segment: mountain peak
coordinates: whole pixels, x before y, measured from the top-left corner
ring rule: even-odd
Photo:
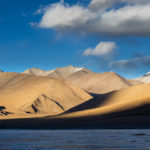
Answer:
[[[54,70],[70,70],[71,72],[75,72],[83,69],[83,67],[81,67],[81,68],[70,65],[69,66],[63,67],[59,67]]]
[[[73,74],[79,71],[83,71],[84,70],[83,67],[79,68],[80,67],[75,67],[71,65],[69,66],[56,68],[51,74],[48,75],[54,77],[63,78],[64,79]]]
[[[23,73],[34,75],[41,76],[48,76],[51,72],[52,74],[53,70],[47,71],[43,70],[39,68],[32,68],[25,70]]]
[[[59,67],[53,70],[47,71],[37,68],[31,68],[24,71],[23,73],[34,75],[41,76],[48,76],[60,78],[65,78],[71,75],[72,74],[76,73],[76,72],[80,71],[86,74],[90,73],[88,72],[92,72],[92,71],[86,68],[82,67],[77,67],[70,65],[69,66],[63,67]]]

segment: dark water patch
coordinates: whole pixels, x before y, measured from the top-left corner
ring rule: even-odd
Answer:
[[[149,140],[144,140],[144,142],[149,142]]]
[[[0,130],[0,150],[54,150],[132,150],[130,149],[139,150],[150,150],[150,144],[149,139],[150,131],[148,130]],[[134,135],[141,134],[141,133],[145,135],[139,136],[132,136]]]
[[[143,133],[137,133],[132,135],[136,136],[145,136],[147,134]]]
[[[134,140],[132,141],[130,142],[138,142]]]

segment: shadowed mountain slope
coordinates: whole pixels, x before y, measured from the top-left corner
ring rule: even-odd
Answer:
[[[78,117],[86,117],[91,116],[104,115],[118,112],[125,111],[137,108],[141,106],[148,105],[146,106],[150,105],[150,84],[145,84],[141,85],[138,85],[134,86],[124,89],[117,91],[112,92],[107,94],[101,95],[94,100],[92,101],[88,101],[84,103],[69,110],[68,109],[68,114],[67,112],[63,115],[60,117]]]
[[[82,109],[77,106],[75,111],[68,111],[62,114],[55,116],[51,116],[35,118],[25,119],[12,119],[0,120],[0,128],[7,129],[19,129],[17,128],[24,129],[69,129],[80,128],[78,129],[85,128],[83,129],[89,128],[87,129],[96,128],[116,128],[127,128],[149,128],[150,126],[150,91],[149,93],[150,88],[150,84],[145,84],[141,85],[138,85],[117,91],[109,93],[109,94],[102,97],[97,98],[95,103],[94,99],[88,105],[86,101],[85,103],[81,104],[82,105]]]

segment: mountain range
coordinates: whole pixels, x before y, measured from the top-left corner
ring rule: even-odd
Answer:
[[[67,80],[73,84],[81,88],[87,92],[90,93],[97,94],[101,94],[110,92],[114,90],[119,90],[119,89],[128,87],[140,83],[140,81],[134,81],[128,80],[113,72],[97,73],[94,72],[86,68],[80,68],[72,66],[66,66],[68,67],[57,68],[53,70],[47,71],[35,68],[29,69],[23,72],[24,73],[32,75],[43,76],[47,76],[51,77],[60,78]]]
[[[58,68],[49,71],[45,71],[37,68],[27,69],[22,73],[0,72],[0,128],[71,128],[86,127],[97,128],[114,127],[118,128],[119,126],[124,128],[139,125],[140,128],[150,125],[149,117],[150,93],[149,94],[150,86],[149,82],[150,80],[150,72],[137,79],[129,80],[113,72],[96,73],[86,68],[80,68],[72,66],[68,66],[66,67]]]

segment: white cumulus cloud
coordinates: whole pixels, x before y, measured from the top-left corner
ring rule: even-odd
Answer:
[[[89,34],[108,35],[112,36],[113,35],[118,36],[123,35],[146,36],[150,36],[150,1],[148,0],[92,0],[87,7],[84,7],[78,4],[71,6],[62,1],[48,6],[42,11],[43,15],[38,25],[42,28],[50,28],[64,32],[72,32]],[[122,3],[124,3],[122,2],[127,3],[121,7],[115,7],[115,4]]]
[[[102,56],[111,54],[117,47],[116,43],[114,42],[101,42],[94,48],[90,48],[86,49],[83,53],[84,56],[91,56],[89,55],[96,56]]]
[[[85,25],[87,22],[96,17],[96,14],[89,11],[89,10],[82,7],[78,5],[70,6],[61,2],[62,3],[57,3],[50,6],[46,9],[41,21],[39,25],[40,27],[47,28],[54,28],[59,29],[72,28],[72,29],[77,27]]]

